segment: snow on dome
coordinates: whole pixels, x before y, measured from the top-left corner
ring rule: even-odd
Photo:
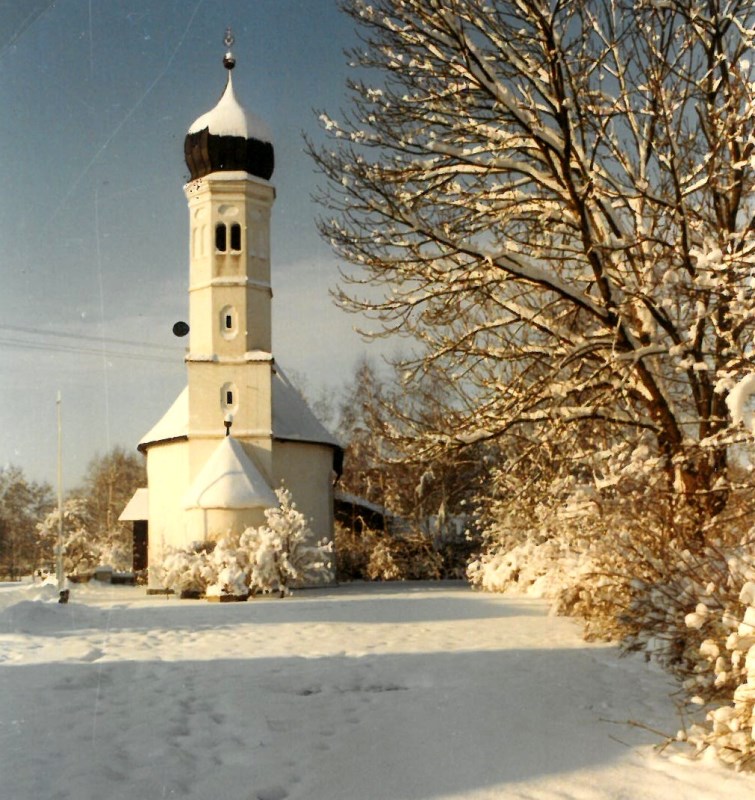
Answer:
[[[192,181],[213,173],[243,171],[254,177],[269,181],[274,171],[275,156],[270,130],[262,120],[246,112],[235,97],[230,70],[226,87],[217,105],[210,111],[198,118],[189,129],[184,140],[184,156]]]
[[[278,502],[274,493],[257,468],[252,462],[240,442],[229,435],[223,439],[202,468],[184,496],[184,508],[221,509],[266,508],[277,506]]]
[[[263,120],[245,111],[236,98],[233,88],[231,74],[229,70],[226,86],[222,96],[215,107],[198,118],[189,128],[188,134],[198,133],[206,129],[211,135],[222,136],[241,137],[245,139],[255,139],[261,142],[272,143],[272,135],[268,126]]]

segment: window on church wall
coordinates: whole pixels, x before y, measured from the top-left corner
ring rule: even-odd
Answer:
[[[219,319],[220,332],[224,339],[231,339],[235,337],[238,331],[238,326],[237,321],[238,317],[235,308],[231,306],[225,306],[220,310]]]
[[[215,249],[219,252],[227,252],[227,229],[225,223],[217,223],[215,230]]]
[[[230,247],[231,251],[240,252],[242,248],[241,245],[241,227],[239,223],[233,223],[230,228]]]
[[[223,412],[235,412],[238,406],[238,394],[237,387],[232,383],[226,383],[221,388],[221,408]]]

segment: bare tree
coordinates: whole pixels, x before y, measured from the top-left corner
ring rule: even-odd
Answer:
[[[330,182],[322,199],[330,213],[320,226],[338,254],[351,264],[337,298],[344,308],[374,315],[386,333],[399,332],[417,341],[416,358],[406,369],[447,374],[454,401],[422,440],[429,449],[501,437],[520,427],[561,442],[572,456],[580,452],[585,421],[608,440],[651,434],[670,488],[696,516],[695,533],[725,502],[726,447],[720,436],[727,423],[726,393],[752,360],[753,299],[755,92],[749,54],[754,42],[755,10],[749,0],[350,0],[342,6],[359,24],[364,44],[351,54],[360,78],[351,82],[352,110],[341,122],[320,115],[332,142],[311,152]]]
[[[119,521],[119,516],[134,493],[136,489],[146,485],[146,472],[144,460],[141,455],[129,452],[120,447],[115,447],[106,454],[93,457],[89,464],[81,487],[73,493],[74,497],[84,501],[86,509],[86,524],[81,526],[98,546],[105,563],[109,563],[120,569],[128,568],[131,560],[132,547],[130,523]]]
[[[417,530],[432,531],[442,536],[453,523],[452,517],[458,518],[471,512],[472,502],[489,475],[486,444],[478,443],[463,454],[456,452],[434,453],[412,447],[415,429],[436,429],[440,423],[438,417],[446,413],[445,383],[426,378],[404,386],[391,371],[378,371],[368,360],[357,364],[352,380],[344,389],[340,411],[339,434],[346,446],[341,484],[346,491],[383,506]]]
[[[111,451],[103,456],[98,455],[91,459],[84,478],[83,486],[75,493],[85,498],[88,504],[92,527],[97,531],[98,535],[119,535],[128,530],[129,525],[118,521],[119,516],[136,489],[146,484],[146,471],[143,457],[138,454],[129,452],[120,447],[114,447]]]

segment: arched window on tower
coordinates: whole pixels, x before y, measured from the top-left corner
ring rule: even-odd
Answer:
[[[230,247],[231,251],[240,252],[241,250],[241,227],[239,223],[232,223],[230,230]]]
[[[230,340],[234,338],[238,332],[237,315],[235,308],[231,305],[223,307],[220,311],[220,332],[224,339]]]
[[[233,412],[237,411],[239,399],[237,387],[232,383],[225,383],[221,388],[221,394],[220,401],[221,409],[225,412]]]
[[[217,223],[215,230],[215,250],[221,252],[226,252],[227,248],[227,234],[226,225],[223,223]]]

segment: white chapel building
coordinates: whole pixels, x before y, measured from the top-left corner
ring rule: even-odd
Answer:
[[[271,183],[275,155],[271,135],[265,123],[245,111],[235,97],[232,80],[233,56],[229,51],[224,59],[228,79],[219,103],[190,126],[183,145],[191,181],[184,187],[189,209],[189,343],[186,358],[188,385],[153,428],[140,441],[137,448],[147,456],[148,489],[139,489],[120,519],[143,520],[138,535],[149,543],[135,542],[135,562],[147,560],[150,589],[160,588],[158,567],[168,549],[187,547],[264,523],[264,510],[276,504],[274,490],[284,482],[319,540],[333,535],[333,486],[341,467],[342,450],[338,442],[321,424],[277,366],[272,353],[271,318],[270,217],[276,191]]]

